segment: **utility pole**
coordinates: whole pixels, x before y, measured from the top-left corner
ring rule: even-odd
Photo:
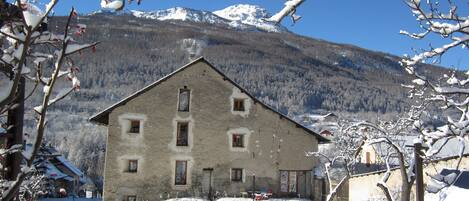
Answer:
[[[419,141],[418,143],[414,143],[414,154],[415,166],[416,184],[416,201],[424,201],[424,193],[423,174],[423,167],[422,165],[423,161],[420,155],[421,154],[422,146],[422,145]]]
[[[253,174],[252,179],[252,197],[253,201],[256,199],[256,191],[255,182],[256,178],[255,174]]]

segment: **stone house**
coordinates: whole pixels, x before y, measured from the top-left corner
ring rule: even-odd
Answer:
[[[199,58],[104,110],[90,118],[92,122],[107,126],[108,132],[104,178],[103,200],[160,200],[172,197],[194,196],[201,197],[218,193],[225,195],[241,195],[251,191],[271,192],[275,196],[292,196],[311,197],[313,192],[312,179],[312,171],[318,164],[317,158],[304,156],[306,151],[317,151],[319,143],[327,143],[327,139],[306,128],[261,102],[227,77],[203,58]]]

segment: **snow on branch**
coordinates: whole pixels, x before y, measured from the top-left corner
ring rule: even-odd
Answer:
[[[427,75],[425,70],[417,70],[426,66],[417,65],[431,59],[436,60],[452,49],[459,47],[466,49],[469,42],[469,16],[461,16],[458,9],[458,5],[468,6],[458,1],[433,1],[407,0],[406,2],[422,30],[421,33],[410,33],[406,31],[401,31],[402,34],[417,40],[423,40],[435,36],[439,37],[444,44],[437,47],[432,47],[415,54],[414,56],[406,56],[401,60],[401,64],[407,72],[414,77],[412,84],[408,85],[410,90],[410,95],[415,101],[425,106],[424,115],[419,116],[415,119],[413,131],[417,133],[427,149],[421,156],[425,159],[430,160],[435,157],[447,147],[450,140],[458,140],[458,146],[453,148],[459,148],[458,152],[453,154],[459,157],[454,167],[450,167],[458,170],[466,149],[466,145],[469,133],[469,72],[464,73],[454,70],[450,70],[449,74],[437,75]],[[432,176],[434,183],[440,184],[427,189],[433,192],[436,192],[449,185],[441,185],[441,175]],[[432,119],[438,119],[438,121],[432,121]]]
[[[125,5],[124,0],[101,0],[101,8],[106,9],[110,9],[118,11],[123,9]]]
[[[101,2],[100,4],[102,9],[108,9],[116,11],[122,10],[125,6],[125,0],[101,0]],[[142,1],[143,0],[135,0],[135,1],[137,2],[137,5],[140,5]],[[127,0],[129,4],[133,2],[134,0],[130,0]]]
[[[296,15],[296,9],[306,0],[287,0],[284,5],[285,5],[283,9],[266,20],[267,21],[273,22],[277,24],[279,24],[283,19],[284,18],[289,15],[291,16],[293,23],[295,23],[302,18],[301,17],[301,16]]]
[[[382,191],[387,200],[391,201],[395,199],[391,194],[391,190],[387,183],[390,176],[391,168],[391,164],[390,159],[393,158],[393,165],[398,167],[401,176],[400,177],[401,184],[398,190],[400,193],[400,197],[404,200],[410,199],[411,188],[414,181],[413,176],[409,181],[409,166],[413,153],[405,148],[405,139],[411,137],[411,133],[415,123],[424,107],[411,107],[409,112],[395,120],[387,121],[379,120],[375,123],[364,121],[359,121],[355,123],[350,123],[344,131],[347,133],[357,133],[362,136],[363,141],[361,147],[367,147],[371,146],[375,150],[379,147],[384,150],[376,153],[381,154],[387,153],[386,160],[382,161],[386,166],[386,171],[380,181],[376,184]],[[362,150],[356,150],[360,152]]]
[[[410,68],[421,62],[424,62],[428,59],[440,56],[452,48],[459,46],[465,46],[469,41],[469,17],[465,17],[459,16],[457,12],[458,6],[452,1],[447,1],[447,5],[450,9],[445,13],[438,8],[443,8],[443,2],[434,2],[429,0],[423,3],[419,0],[406,0],[406,3],[412,12],[423,31],[420,33],[412,33],[402,30],[399,32],[402,34],[418,40],[424,39],[426,37],[431,34],[437,35],[445,39],[449,39],[451,41],[439,47],[426,50],[412,57],[407,57],[402,60],[403,65]]]
[[[76,21],[77,13],[73,7],[70,12],[65,25],[63,34],[55,34],[47,30],[47,17],[57,2],[57,0],[51,0],[46,6],[46,10],[43,11],[29,1],[25,4],[21,4],[25,9],[21,11],[24,17],[23,21],[17,20],[1,25],[0,39],[6,46],[3,50],[0,61],[1,70],[4,74],[11,75],[7,87],[2,87],[0,91],[0,115],[5,115],[8,110],[16,107],[15,101],[19,82],[22,78],[35,83],[33,89],[26,98],[31,97],[38,85],[43,84],[42,101],[40,105],[34,108],[37,122],[36,123],[35,137],[32,142],[33,146],[27,152],[23,150],[23,156],[26,162],[18,176],[16,181],[6,181],[0,177],[0,183],[7,185],[0,189],[0,193],[3,200],[9,201],[14,199],[21,188],[26,189],[22,183],[30,177],[31,170],[34,169],[34,161],[42,142],[45,130],[45,126],[47,111],[50,106],[65,98],[72,92],[80,90],[80,82],[78,78],[79,68],[74,65],[73,59],[69,56],[75,53],[91,48],[93,53],[98,42],[86,44],[78,44],[70,33],[73,32],[77,35],[85,34],[86,25],[81,24],[73,25]],[[71,83],[71,88],[65,88],[58,92],[54,92],[55,86],[59,82],[59,78],[67,75],[67,79],[62,79]],[[0,150],[0,154],[10,154],[19,147],[14,146]],[[47,63],[54,63],[49,67]]]
[[[95,46],[99,43],[97,42],[90,44],[74,44],[68,45],[66,50],[65,53],[66,55],[70,55],[88,48],[95,48]]]

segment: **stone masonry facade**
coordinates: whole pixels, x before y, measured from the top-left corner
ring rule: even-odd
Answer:
[[[291,196],[312,197],[312,171],[318,163],[315,157],[306,157],[304,152],[317,151],[318,143],[328,141],[257,100],[224,75],[204,59],[194,61],[91,118],[91,121],[106,125],[108,130],[104,180],[104,201],[119,200],[162,200],[172,197],[204,197],[210,192],[225,195],[241,195],[252,190],[270,192],[275,196]]]

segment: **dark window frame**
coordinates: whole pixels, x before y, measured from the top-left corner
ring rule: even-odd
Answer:
[[[242,182],[243,180],[243,168],[231,168],[231,181],[234,182]]]
[[[188,146],[189,142],[189,122],[177,122],[177,131],[176,142],[176,146]],[[182,130],[180,129],[184,128],[185,126],[185,138],[181,136],[182,134]]]
[[[187,171],[188,173],[187,165],[188,161],[186,160],[176,160],[175,163],[175,177],[174,184],[177,185],[187,185]],[[177,178],[178,176],[178,170],[177,172],[178,167],[178,163],[184,163],[184,171],[183,180],[182,182],[178,182]]]
[[[139,120],[128,120],[130,121],[130,125],[128,133],[135,134],[140,134],[140,127],[141,121]]]
[[[138,169],[138,160],[128,160],[128,165],[127,172],[132,173],[137,173]],[[135,163],[135,169],[133,168],[132,167],[132,163]]]
[[[234,148],[245,148],[244,139],[245,138],[244,134],[234,133],[236,134],[232,134],[232,145],[230,145]]]
[[[191,90],[186,87],[185,87],[181,89],[179,89],[178,102],[178,111],[181,112],[188,112],[190,111],[190,107],[191,103],[190,105],[191,94]],[[182,108],[181,101],[182,101],[181,97],[182,99],[182,94],[184,94],[184,92],[187,92],[187,106],[186,108]]]
[[[233,101],[233,111],[238,111],[242,112],[245,111],[245,99],[239,98],[234,98]]]
[[[126,197],[126,201],[137,201],[137,196],[135,195],[127,195]]]

